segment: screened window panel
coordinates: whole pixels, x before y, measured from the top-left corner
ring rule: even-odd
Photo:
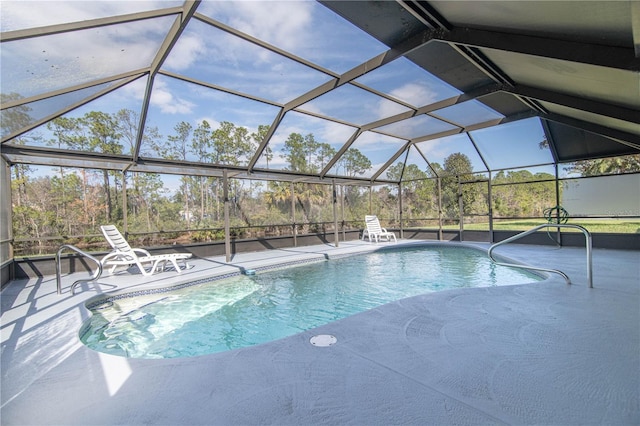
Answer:
[[[516,183],[508,185],[492,186],[492,204],[494,217],[499,218],[533,218],[538,220],[533,222],[524,224],[530,228],[541,224],[540,219],[544,218],[544,213],[545,209],[556,206],[556,199],[555,182],[548,182]]]
[[[354,81],[370,87],[415,107],[419,107],[460,95],[461,92],[440,80],[408,59],[401,57],[358,78]]]
[[[363,125],[374,122],[383,118],[409,111],[410,109],[400,104],[379,96],[350,84],[346,84],[302,105],[299,109],[308,111],[357,125]]]
[[[337,73],[343,73],[388,49],[384,44],[378,41],[317,2],[219,2],[203,2],[198,11],[203,14],[224,23],[306,60]]]
[[[382,168],[388,160],[400,150],[406,143],[406,141],[369,131],[361,134],[353,143],[350,147],[351,152],[355,153],[355,158],[360,158],[364,157],[365,161],[359,164],[369,167],[362,167],[354,168],[348,157],[343,156],[332,168],[328,173],[329,175],[336,176],[363,177],[368,178],[372,176]]]
[[[341,195],[344,200],[344,211],[343,216],[346,221],[354,223],[348,223],[347,228],[361,228],[363,224],[364,218],[368,213],[369,203],[369,187],[346,185],[341,187]]]
[[[204,82],[220,86],[267,100],[284,103],[293,99],[328,81],[331,77],[290,59],[197,20],[192,20],[183,34],[172,50],[164,65],[164,69]]]
[[[480,216],[469,221],[472,223],[488,222],[488,214],[489,210],[488,203],[488,182],[474,182],[472,183],[466,183],[462,185],[463,195],[468,193],[472,195],[468,197],[463,197],[464,202],[465,200],[464,211],[464,215],[475,216]],[[476,175],[474,179],[480,179],[484,176]]]
[[[432,112],[431,115],[442,118],[459,126],[464,127],[493,120],[496,120],[504,117],[503,115],[493,110],[477,100],[471,100]]]
[[[569,163],[564,163],[559,165],[559,174],[561,178],[568,177],[593,176],[602,175],[609,175],[621,173],[627,173],[640,172],[640,154],[635,155],[631,155],[580,161]]]
[[[301,113],[290,111],[285,116],[256,164],[256,168],[296,171],[317,174],[324,168],[356,130],[355,128]],[[291,146],[298,147],[290,150],[287,146],[287,140],[291,140]],[[290,154],[290,158],[286,157]]]
[[[0,20],[2,31],[12,31],[88,20],[135,13],[180,6],[184,3],[178,0],[164,0],[160,2],[150,1],[134,1],[130,2],[118,1],[101,2],[83,1],[56,2],[50,1],[29,1],[29,8],[25,7],[25,3],[21,1],[4,1],[0,3]]]
[[[158,127],[160,133],[165,139],[169,137],[174,138],[180,136],[176,128],[183,123],[190,125],[191,129],[184,147],[184,151],[178,154],[179,159],[209,163],[235,165],[247,165],[260,142],[259,125],[269,126],[279,111],[277,107],[220,91],[161,75],[156,77],[148,115],[147,123]],[[145,148],[152,157],[167,158],[174,150],[148,149],[154,141],[145,141]],[[203,131],[207,136],[198,134]]]
[[[555,167],[551,164],[546,166],[530,167],[518,169],[503,170],[493,173],[493,180],[494,184],[507,184],[517,182],[532,181],[555,180]]]
[[[412,145],[409,150],[407,155],[406,166],[411,168],[412,172],[403,174],[403,180],[413,180],[425,178],[434,177],[434,174],[430,166],[418,149],[415,145]]]
[[[3,43],[0,52],[1,78],[4,93],[7,88],[23,97],[28,97],[148,67],[154,58],[175,18],[170,16],[101,27],[12,41]]]
[[[24,127],[37,122],[61,110],[69,107],[99,92],[108,88],[117,83],[106,83],[99,85],[79,90],[72,92],[6,109],[0,112],[0,120],[2,123],[2,137],[6,137],[15,131],[19,130]],[[11,96],[3,97],[3,100],[10,100]]]
[[[379,185],[372,188],[371,209],[367,214],[372,214],[378,216],[382,227],[388,228],[394,227],[398,225],[399,212],[398,199],[398,185]],[[364,216],[362,219],[364,225]]]
[[[630,174],[628,175],[618,175],[562,180],[561,205],[568,211],[570,216],[640,216],[640,174]]]
[[[479,150],[492,170],[549,164],[553,164],[553,158],[549,147],[545,144],[546,138],[539,119],[532,118],[471,132],[470,133]]]
[[[398,137],[409,139],[413,139],[443,132],[457,129],[457,127],[433,117],[423,114],[380,127],[376,128],[378,131]]]
[[[434,139],[419,143],[415,145],[434,168],[437,174],[442,175],[450,174],[456,170],[446,170],[445,165],[448,158],[455,154],[462,154],[470,161],[471,171],[476,172],[487,171],[482,159],[466,134],[460,134],[442,138]]]
[[[238,201],[243,221],[247,222],[247,226],[252,226],[257,228],[251,232],[257,232],[259,237],[265,235],[260,233],[260,228],[265,226],[290,222],[290,201],[289,182],[269,182],[257,180],[238,180],[241,185],[241,189],[240,196]]]
[[[131,154],[133,150],[139,122],[139,113],[141,106],[141,100],[132,95],[144,86],[145,79],[139,79],[131,83],[98,98],[65,114],[58,120],[53,120],[24,134],[20,139],[28,145],[39,146],[49,146],[61,149],[68,149],[84,152],[99,152],[113,154]],[[130,129],[125,128],[127,124],[123,118],[123,112],[136,128]]]
[[[382,172],[381,177],[386,178],[386,179],[399,182],[404,177],[406,154],[404,154]]]

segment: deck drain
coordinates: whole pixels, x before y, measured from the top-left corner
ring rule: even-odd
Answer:
[[[311,337],[310,342],[313,345],[317,347],[326,347],[334,345],[337,341],[336,337],[332,335],[318,335]]]

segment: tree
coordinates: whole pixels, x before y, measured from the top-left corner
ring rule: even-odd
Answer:
[[[163,158],[175,160],[187,160],[188,156],[188,142],[193,129],[192,125],[183,121],[176,124],[174,127],[175,134],[168,136],[166,141],[150,141],[152,146],[157,152],[162,153]],[[189,180],[184,175],[181,179],[181,186],[182,194],[181,199],[184,205],[183,216],[188,221],[191,219],[190,204],[189,200],[190,192]]]
[[[97,151],[109,154],[121,154],[123,150],[123,146],[119,143],[120,134],[116,118],[106,113],[93,111],[87,113],[81,118],[80,122],[87,130],[88,141],[90,150]],[[105,214],[107,222],[112,222],[113,208],[110,185],[109,172],[106,168],[103,172],[103,177],[105,201]],[[117,191],[117,181],[116,183],[116,193]]]
[[[337,152],[330,144],[326,143],[319,143],[317,151],[317,160],[321,170],[323,170],[330,160],[335,156]]]
[[[505,172],[500,170],[493,178],[492,183],[493,187],[492,194],[493,212],[496,217],[542,216],[544,209],[556,204],[555,197],[555,184],[553,175],[546,173],[539,173],[533,174],[527,170]]]
[[[424,217],[437,214],[437,190],[434,179],[430,178],[428,173],[422,170],[415,164],[409,164],[405,167],[403,163],[397,163],[387,169],[387,176],[392,180],[401,181],[403,201],[403,216],[407,219]]]
[[[116,120],[121,138],[128,148],[127,154],[133,154],[137,145],[138,129],[140,119],[139,114],[134,111],[127,109],[120,109],[115,115]],[[140,151],[140,155],[152,155],[152,147],[161,136],[157,127],[146,126],[143,133]]]
[[[191,142],[191,151],[195,154],[196,160],[203,163],[207,163],[211,156],[209,153],[214,144],[212,132],[210,124],[204,119],[196,128],[193,132],[193,136]],[[203,176],[196,176],[200,190],[200,211],[199,220],[201,224],[204,221],[206,208],[208,204],[207,178]]]
[[[128,199],[131,206],[131,217],[129,221],[129,229],[149,232],[160,228],[161,221],[168,219],[160,217],[160,206],[163,202],[162,191],[163,193],[163,183],[158,174],[152,173],[134,173],[133,185],[128,190]]]
[[[254,146],[258,146],[265,140],[269,130],[271,126],[267,125],[259,125],[258,130],[250,135],[252,141]],[[273,159],[273,150],[268,143],[264,149],[263,154],[265,157],[266,163],[266,167],[268,170],[270,161]]]
[[[577,161],[564,169],[571,173],[576,173],[582,176],[593,176],[609,174],[620,174],[640,171],[640,154],[633,155],[623,156],[617,157]]]
[[[459,216],[459,197],[462,197],[463,207],[464,212],[468,212],[475,201],[477,196],[477,190],[472,185],[460,185],[461,182],[468,181],[473,178],[471,161],[466,155],[458,152],[450,155],[445,159],[444,163],[442,183],[442,207],[447,217],[453,218]]]
[[[340,164],[343,168],[345,176],[353,177],[363,174],[371,168],[371,161],[356,148],[349,148],[342,156],[339,161]]]
[[[284,156],[289,165],[287,169],[288,170],[296,172],[309,172],[310,168],[306,156],[308,151],[305,144],[305,140],[301,134],[297,133],[291,133],[285,142],[282,152],[285,154]]]

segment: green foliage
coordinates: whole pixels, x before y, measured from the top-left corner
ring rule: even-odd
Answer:
[[[640,154],[626,156],[577,161],[565,168],[568,172],[577,174],[581,176],[590,176],[627,173],[640,172]]]
[[[460,197],[462,200],[463,209],[464,213],[471,213],[471,207],[476,200],[478,194],[471,185],[461,185],[462,182],[473,180],[472,167],[470,159],[465,155],[461,153],[454,153],[445,159],[441,186],[442,194],[442,207],[445,217],[452,218],[457,218],[460,214]]]
[[[366,214],[375,213],[389,226],[397,226],[399,217],[399,190],[402,195],[402,216],[408,226],[438,219],[441,199],[442,216],[447,220],[457,221],[461,203],[464,215],[486,215],[488,207],[487,181],[476,181],[470,160],[463,153],[454,153],[445,159],[443,165],[431,162],[429,170],[421,170],[417,165],[398,162],[386,170],[387,178],[400,184],[373,187],[335,186],[315,183],[265,182],[229,179],[225,189],[222,177],[206,176],[186,176],[172,177],[148,173],[51,167],[49,175],[35,174],[34,169],[24,164],[12,164],[13,233],[16,239],[22,240],[15,254],[52,253],[61,242],[74,242],[101,249],[100,225],[110,223],[123,226],[126,214],[127,231],[142,243],[151,244],[218,241],[223,238],[225,202],[230,214],[234,237],[241,238],[290,233],[294,219],[299,232],[319,231],[334,221],[334,208],[340,221],[359,223]],[[54,148],[115,154],[126,153],[175,160],[234,166],[246,166],[260,146],[268,168],[274,153],[269,145],[263,146],[270,129],[265,124],[253,132],[229,122],[222,122],[215,129],[205,120],[194,126],[186,121],[176,124],[171,135],[161,136],[155,128],[145,129],[142,144],[138,139],[139,116],[133,111],[123,109],[115,114],[92,112],[76,118],[60,117],[46,124],[53,138],[45,142]],[[493,179],[492,201],[494,217],[541,217],[544,209],[555,205],[555,180],[553,175],[522,171],[497,172]],[[302,174],[317,174],[327,169],[338,152],[328,143],[316,140],[314,134],[291,133],[281,149],[289,171]],[[572,171],[587,175],[599,173],[618,173],[640,170],[640,155],[577,163],[570,166]],[[337,174],[349,177],[362,176],[372,168],[371,160],[357,148],[348,148],[335,163]],[[3,125],[28,119],[28,111],[24,107],[8,111],[15,119],[3,121]],[[12,143],[23,144],[27,139],[15,138]],[[169,179],[176,188],[173,192],[167,189]]]

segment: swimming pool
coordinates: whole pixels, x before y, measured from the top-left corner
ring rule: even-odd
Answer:
[[[255,345],[292,335],[400,299],[428,292],[459,288],[518,284],[542,280],[541,276],[527,271],[496,265],[489,260],[485,251],[470,247],[429,244],[425,246],[386,249],[371,253],[264,272],[253,275],[243,275],[187,286],[181,289],[132,297],[110,297],[92,305],[93,316],[81,330],[81,341],[96,351],[134,358],[170,358],[195,356]]]

